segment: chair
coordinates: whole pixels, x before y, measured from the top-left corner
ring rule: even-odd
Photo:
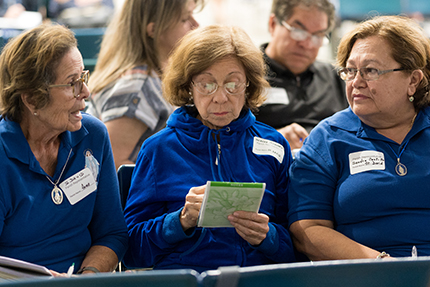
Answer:
[[[117,173],[119,183],[120,195],[121,203],[123,210],[125,207],[126,201],[128,196],[129,188],[130,188],[131,180],[135,164],[124,164],[119,167]]]
[[[144,286],[159,287],[198,287],[198,274],[196,271],[189,269],[181,269],[177,270],[163,270],[113,273],[104,273],[92,275],[85,275],[68,278],[48,278],[20,279],[16,281],[1,281],[0,286],[5,287],[73,287],[77,286],[82,287],[115,287],[119,286],[124,287],[140,287]]]
[[[400,258],[395,261],[375,260],[371,259],[351,260],[343,260],[299,263],[281,264],[239,268],[235,267],[225,267],[222,269],[203,272],[200,276],[200,286],[207,287],[258,287],[265,286],[276,287],[280,286],[297,287],[306,287],[310,286],[327,287],[335,287],[339,286],[358,287],[405,286],[424,287],[428,286],[430,275],[430,257],[419,257],[414,259],[408,258]]]
[[[75,37],[78,43],[78,48],[82,55],[84,62],[85,69],[90,70],[91,73],[94,70],[97,60],[101,42],[105,32],[106,28],[83,28],[79,29],[71,29],[75,33]]]

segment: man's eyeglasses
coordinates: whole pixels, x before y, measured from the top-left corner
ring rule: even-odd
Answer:
[[[73,88],[73,94],[75,98],[78,98],[80,93],[81,93],[83,86],[84,82],[88,87],[89,73],[89,72],[90,71],[86,70],[81,74],[81,77],[75,81],[69,84],[62,84],[54,85],[50,85],[49,88],[58,87],[63,87],[72,86]]]
[[[311,38],[311,42],[315,47],[319,47],[322,46],[324,39],[328,36],[324,35],[325,36],[319,35],[314,35],[303,29],[290,26],[289,24],[284,21],[281,21],[282,26],[283,26],[288,30],[290,31],[290,35],[293,40],[299,41],[303,41],[309,38],[310,37]]]
[[[342,80],[346,81],[350,81],[355,79],[356,75],[359,70],[361,76],[364,80],[369,81],[377,80],[380,77],[378,76],[391,72],[406,70],[403,68],[391,69],[387,70],[383,70],[381,71],[375,68],[362,68],[358,69],[352,68],[342,68],[338,70],[338,74]]]
[[[217,83],[213,82],[207,82],[201,81],[203,82],[192,82],[192,85],[196,88],[198,92],[204,95],[210,95],[214,94],[217,90],[219,86]],[[232,81],[234,82],[228,82],[223,85],[223,87],[228,94],[233,95],[246,91],[244,90],[249,86],[249,82],[236,82]]]

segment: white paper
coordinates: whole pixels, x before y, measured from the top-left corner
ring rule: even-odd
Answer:
[[[349,158],[350,174],[352,175],[363,172],[367,171],[376,170],[385,170],[385,162],[384,153],[377,151],[372,151],[366,150],[368,151],[364,151],[352,153],[349,154]]]
[[[260,155],[269,155],[274,157],[281,163],[282,163],[285,153],[284,147],[280,144],[276,142],[258,137],[254,137],[253,148],[253,153]]]

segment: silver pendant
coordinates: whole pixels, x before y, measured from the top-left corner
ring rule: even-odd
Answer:
[[[51,193],[51,197],[53,202],[57,205],[60,205],[63,201],[63,194],[62,190],[55,185]]]
[[[395,167],[395,169],[396,173],[400,176],[405,176],[407,173],[407,167],[403,164],[399,162],[398,162]]]

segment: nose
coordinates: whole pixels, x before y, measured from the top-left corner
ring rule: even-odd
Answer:
[[[307,49],[311,49],[315,47],[313,43],[312,42],[311,36],[309,34],[308,37],[305,39],[297,42],[301,45],[301,46]]]
[[[89,98],[90,94],[90,91],[88,86],[84,83],[82,83],[82,87],[80,92],[79,94],[79,98],[81,98],[85,100],[85,99]]]
[[[199,27],[199,23],[195,19],[192,15],[190,20],[192,29],[195,29]]]
[[[365,85],[367,82],[367,81],[363,79],[362,75],[360,70],[358,70],[355,75],[354,79],[352,81],[353,87],[357,88],[358,87]]]
[[[229,100],[228,99],[227,91],[222,87],[224,86],[218,86],[218,87],[214,94],[213,95],[213,102],[220,104],[220,103],[224,103]]]

